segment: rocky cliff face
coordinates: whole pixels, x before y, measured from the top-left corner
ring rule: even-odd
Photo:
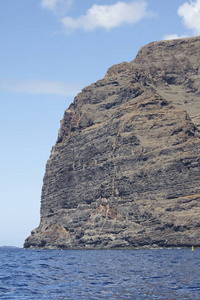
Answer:
[[[129,63],[125,62],[110,68],[104,78],[84,89],[65,112],[56,143],[46,166],[41,202],[41,223],[25,241],[24,248],[101,249],[151,247],[171,247],[200,246],[200,134],[199,130],[200,124],[200,37],[194,38],[151,43],[140,50],[135,60]]]

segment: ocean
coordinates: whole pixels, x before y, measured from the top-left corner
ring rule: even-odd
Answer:
[[[194,249],[193,253],[190,249],[170,249],[140,250],[59,250],[36,250],[12,249],[0,248],[0,299],[39,299],[106,299],[142,299],[165,299],[169,300],[174,299],[200,299],[200,249]]]

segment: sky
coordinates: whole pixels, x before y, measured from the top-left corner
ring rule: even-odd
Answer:
[[[153,41],[189,37],[200,35],[200,0],[135,0],[131,1],[121,0],[26,0],[0,0],[0,144],[0,246],[6,245],[22,247],[25,239],[33,229],[39,225],[40,217],[40,204],[41,192],[46,163],[52,147],[55,143],[60,125],[64,112],[82,88],[104,77],[108,68],[114,64],[133,60],[141,47]]]

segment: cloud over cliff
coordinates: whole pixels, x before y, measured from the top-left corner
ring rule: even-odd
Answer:
[[[195,0],[197,1],[190,1],[190,3],[186,2],[181,6],[179,7],[178,11],[178,15],[183,18],[183,21],[186,27],[193,30],[195,34],[199,35],[200,33],[200,0]]]
[[[85,31],[89,31],[94,30],[98,28],[102,28],[106,30],[109,30],[113,28],[118,27],[124,24],[133,24],[139,21],[148,15],[147,8],[147,3],[144,1],[132,1],[128,3],[120,1],[113,5],[99,5],[95,4],[90,8],[87,11],[85,15],[82,15],[77,18],[73,18],[68,16],[64,17],[61,21],[64,26],[66,30],[72,29],[70,30],[82,29]]]

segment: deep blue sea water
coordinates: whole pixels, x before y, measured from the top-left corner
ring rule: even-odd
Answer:
[[[142,299],[165,299],[169,300],[174,299],[200,299],[200,250],[196,248],[194,252],[189,249],[178,249],[136,250],[86,250],[82,251],[78,250],[57,251],[43,250],[6,249],[2,248],[0,251],[0,299],[67,299]]]

